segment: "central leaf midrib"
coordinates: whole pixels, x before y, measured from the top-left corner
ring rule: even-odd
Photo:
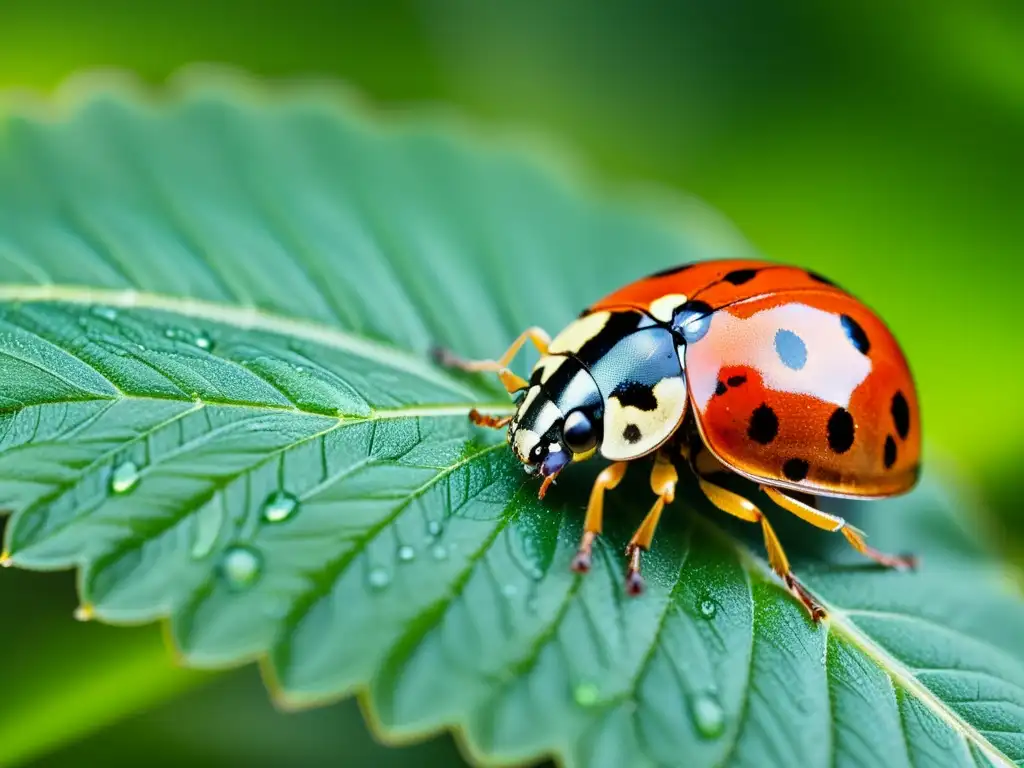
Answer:
[[[29,304],[49,303],[107,307],[124,310],[147,310],[168,312],[192,319],[224,324],[245,331],[258,331],[311,342],[350,353],[418,377],[470,399],[477,393],[421,358],[404,349],[307,319],[271,313],[254,306],[235,306],[189,297],[179,297],[143,291],[106,289],[88,286],[48,284],[40,285],[9,284],[0,286],[0,303]]]
[[[980,730],[968,722],[918,679],[912,670],[898,660],[866,632],[849,619],[849,614],[842,608],[831,604],[817,593],[827,612],[828,629],[837,633],[871,661],[896,685],[912,696],[962,737],[968,745],[975,744],[994,764],[1017,768],[1017,764],[986,738]],[[777,583],[777,578],[767,562],[763,560],[712,523],[707,522],[708,527],[729,541],[739,554],[741,560],[758,572],[762,577]]]

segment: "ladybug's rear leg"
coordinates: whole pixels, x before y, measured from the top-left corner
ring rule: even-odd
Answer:
[[[650,549],[655,531],[665,504],[670,503],[674,500],[675,490],[678,480],[678,473],[669,459],[659,452],[652,469],[650,481],[652,489],[658,497],[651,509],[631,539],[625,552],[629,560],[626,583],[628,593],[635,596],[643,592],[644,582],[640,572],[642,553]]]
[[[590,570],[592,559],[592,546],[596,538],[601,535],[603,528],[603,504],[605,491],[614,489],[621,481],[628,466],[628,462],[616,462],[604,468],[595,481],[588,504],[584,525],[584,531],[577,553],[572,562],[572,569],[579,573],[584,573]]]
[[[531,327],[519,335],[500,358],[495,360],[464,361],[446,350],[434,349],[434,357],[442,365],[472,372],[496,372],[506,389],[511,394],[526,388],[528,382],[507,368],[526,341],[530,340],[542,355],[546,354],[551,341],[550,336],[540,327]]]
[[[826,613],[823,607],[796,578],[791,569],[789,561],[775,532],[768,520],[757,506],[742,496],[709,482],[698,474],[698,480],[701,490],[716,507],[729,514],[747,521],[761,524],[766,549],[771,567],[781,577],[788,587],[801,601],[806,607],[814,620],[818,621],[825,617]]]
[[[863,532],[850,525],[842,518],[816,509],[772,487],[762,485],[762,490],[777,504],[809,523],[830,532],[841,532],[853,548],[865,556],[886,567],[903,570],[914,569],[917,564],[916,558],[908,555],[896,556],[881,552],[871,547],[866,543]]]

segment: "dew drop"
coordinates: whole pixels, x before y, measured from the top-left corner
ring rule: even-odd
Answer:
[[[691,705],[694,724],[699,734],[705,738],[716,738],[723,733],[725,725],[725,716],[721,705],[714,697],[708,694],[696,696]]]
[[[212,349],[213,343],[209,335],[205,333],[200,333],[194,340],[195,345],[201,349],[201,350],[208,351]]]
[[[533,580],[538,581],[542,579],[544,575],[543,571],[539,568],[536,567],[531,570],[530,575]]]
[[[443,529],[443,528],[440,522],[435,520],[430,520],[427,525],[427,530],[428,534],[432,537],[436,537],[440,535]]]
[[[132,490],[137,484],[139,480],[139,467],[132,461],[128,460],[116,466],[113,470],[110,479],[110,487],[112,492],[116,494],[123,494]]]
[[[399,560],[403,562],[410,562],[415,559],[415,551],[413,547],[408,545],[403,545],[398,548],[397,555]]]
[[[431,552],[432,556],[435,560],[440,561],[445,560],[448,556],[449,553],[447,548],[441,544],[437,544],[432,548]]]
[[[298,500],[292,495],[282,491],[278,491],[270,496],[263,505],[262,516],[265,521],[272,523],[277,523],[286,521],[294,514],[298,506]]]
[[[600,696],[600,692],[597,686],[591,683],[578,684],[574,689],[573,694],[574,699],[579,706],[586,707],[591,707],[598,703]]]
[[[174,329],[169,328],[164,331],[164,336],[169,339],[173,339],[178,335]]]
[[[225,511],[220,499],[218,498],[203,506],[197,513],[195,517],[191,555],[193,559],[202,559],[211,553],[217,541],[223,526]]]
[[[236,545],[226,549],[220,564],[220,569],[223,576],[232,590],[241,590],[251,587],[259,579],[262,569],[262,557],[254,548],[244,545]]]
[[[502,587],[502,594],[507,598],[511,598],[515,596],[518,592],[518,588],[513,584],[507,584]]]
[[[14,566],[13,559],[10,554],[6,551],[0,553],[0,567],[7,568]]]
[[[368,582],[371,588],[378,590],[382,590],[391,584],[391,576],[384,568],[378,567],[371,570],[368,575]]]
[[[717,612],[717,604],[712,598],[703,598],[699,605],[699,610],[702,617],[706,619],[710,619],[714,618]]]
[[[116,309],[109,307],[95,307],[92,312],[97,316],[108,321],[113,321],[117,319],[118,313]]]
[[[95,612],[93,606],[90,604],[86,603],[77,607],[74,611],[73,615],[76,621],[87,622],[93,620],[95,616]]]

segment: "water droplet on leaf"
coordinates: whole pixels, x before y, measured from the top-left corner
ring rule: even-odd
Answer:
[[[368,582],[371,588],[377,590],[381,590],[387,587],[391,581],[390,575],[384,568],[376,567],[369,572],[368,577]]]
[[[198,510],[194,519],[193,540],[191,555],[194,559],[200,559],[206,557],[213,549],[217,541],[223,525],[225,513],[224,507],[219,498],[216,498]]]
[[[432,548],[431,553],[434,559],[439,561],[444,560],[448,557],[448,550],[445,546],[438,544]]]
[[[117,494],[127,493],[135,487],[139,480],[139,468],[134,462],[129,460],[117,465],[113,470],[110,479],[110,487],[112,491]]]
[[[211,350],[213,345],[212,339],[205,333],[200,333],[195,339],[195,345],[205,351]]]
[[[399,560],[405,562],[411,562],[415,557],[415,551],[413,547],[408,545],[403,545],[398,548],[397,555]]]
[[[428,534],[432,537],[436,537],[440,535],[443,529],[443,528],[440,522],[435,520],[428,521],[427,528]]]
[[[515,596],[518,592],[518,588],[513,584],[507,584],[502,587],[502,594],[507,598],[511,598]]]
[[[4,551],[5,552],[0,553],[0,567],[9,568],[13,566],[13,559],[8,552]]]
[[[699,605],[699,610],[702,617],[706,619],[713,619],[717,612],[717,604],[712,598],[703,598]]]
[[[290,518],[295,512],[298,506],[298,500],[293,496],[285,492],[280,491],[271,495],[264,504],[262,515],[267,522],[275,523],[282,522]]]
[[[259,579],[262,569],[262,557],[254,548],[244,545],[235,545],[226,550],[220,564],[221,571],[230,588],[237,590],[245,589],[253,585]]]
[[[695,726],[699,734],[705,738],[715,738],[721,735],[725,726],[725,715],[721,705],[713,696],[707,694],[696,697],[692,702],[692,714]]]
[[[85,603],[76,608],[73,614],[75,620],[82,622],[87,622],[93,620],[95,616],[94,608],[91,604]]]
[[[113,321],[117,319],[118,313],[116,309],[109,307],[94,307],[93,313],[104,320]]]
[[[600,696],[600,692],[597,686],[591,683],[583,683],[575,687],[573,693],[574,699],[579,706],[586,707],[591,707],[598,703]]]

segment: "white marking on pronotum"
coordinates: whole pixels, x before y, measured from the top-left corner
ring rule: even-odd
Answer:
[[[611,313],[606,311],[602,311],[587,315],[573,322],[557,335],[548,348],[548,352],[552,354],[562,354],[578,352],[586,343],[599,334],[609,320]]]
[[[649,312],[655,319],[666,323],[671,321],[676,309],[687,302],[688,296],[681,294],[668,294],[653,301],[649,306]]]

